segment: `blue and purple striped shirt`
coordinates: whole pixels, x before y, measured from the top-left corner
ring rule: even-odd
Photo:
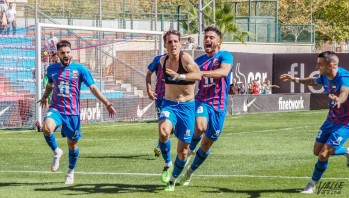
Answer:
[[[154,58],[152,63],[148,66],[148,70],[152,72],[156,72],[157,80],[155,87],[155,91],[154,91],[157,95],[157,99],[160,99],[164,97],[165,93],[165,84],[163,70],[161,65],[160,62],[161,57],[167,55],[165,54],[163,55],[159,55]]]
[[[198,86],[198,92],[195,98],[198,101],[203,102],[212,106],[214,110],[221,111],[226,111],[228,104],[228,94],[231,82],[231,75],[233,70],[231,70],[227,77],[218,79],[203,77]],[[199,66],[201,71],[209,71],[219,69],[223,63],[225,64],[229,64],[233,66],[233,57],[230,52],[224,51],[218,51],[213,57],[209,57],[205,54],[196,59],[195,61]]]
[[[345,87],[349,88],[349,71],[340,67],[339,67],[336,75],[334,79],[333,80],[329,80],[325,75],[321,75],[316,79],[317,83],[323,85],[325,93],[332,94],[339,96],[340,94],[340,88]],[[329,122],[338,124],[345,125],[347,126],[349,122],[349,102],[348,98],[343,104],[341,104],[340,108],[337,108],[335,102],[329,99],[329,110],[328,114],[327,119]]]
[[[82,81],[88,88],[95,83],[89,71],[84,65],[73,62],[71,64],[65,67],[64,67],[59,63],[51,65],[47,68],[48,82],[53,83],[53,87],[52,100],[50,107],[60,112],[60,114],[69,115],[80,115],[80,90]]]

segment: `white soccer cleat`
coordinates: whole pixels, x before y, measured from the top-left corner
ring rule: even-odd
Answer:
[[[54,172],[58,170],[60,162],[60,158],[62,157],[63,153],[62,149],[58,148],[57,147],[57,151],[54,154],[52,161],[51,167],[50,168],[52,172]]]
[[[183,186],[188,186],[190,184],[191,178],[193,174],[189,175],[187,171],[180,179],[180,185]]]
[[[301,192],[301,193],[306,194],[311,194],[315,193],[316,189],[316,182],[315,182],[311,180],[312,181],[309,181],[307,185]]]
[[[66,178],[65,183],[66,185],[70,185],[74,183],[74,171],[71,172],[66,174]]]

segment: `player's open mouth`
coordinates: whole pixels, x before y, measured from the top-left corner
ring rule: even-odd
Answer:
[[[210,43],[206,43],[205,46],[205,48],[212,48],[212,44]]]

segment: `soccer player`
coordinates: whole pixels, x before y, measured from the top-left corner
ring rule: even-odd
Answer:
[[[315,193],[316,188],[316,184],[321,178],[328,166],[328,160],[331,155],[346,155],[347,159],[347,166],[349,167],[348,149],[343,147],[349,136],[349,115],[347,110],[349,107],[349,102],[348,98],[349,92],[349,71],[346,70],[338,66],[339,60],[336,54],[331,51],[326,51],[319,54],[317,59],[316,68],[319,72],[320,76],[316,77],[301,78],[297,78],[288,74],[284,74],[280,76],[280,80],[291,82],[300,83],[313,86],[320,85],[324,86],[325,92],[329,94],[329,112],[326,120],[320,128],[315,140],[314,149],[314,153],[318,158],[311,179],[301,193],[306,193],[308,194]]]
[[[55,129],[62,125],[61,133],[67,137],[67,142],[69,150],[69,168],[66,177],[65,184],[74,184],[74,169],[78,159],[79,151],[78,142],[81,138],[80,123],[80,87],[82,82],[84,82],[86,86],[90,88],[90,90],[106,107],[110,116],[114,116],[116,112],[112,105],[103,95],[95,85],[95,83],[88,69],[83,65],[70,61],[72,60],[71,51],[71,42],[64,40],[62,40],[57,43],[58,56],[61,62],[49,66],[47,69],[48,81],[45,91],[42,97],[38,102],[43,107],[47,107],[47,99],[53,89],[53,91],[51,104],[49,110],[44,118],[43,131],[45,140],[52,150],[54,152],[51,167],[51,171],[56,171],[59,167],[59,161],[63,154],[62,149],[58,147],[54,133]]]
[[[214,142],[218,139],[222,132],[228,104],[228,94],[230,89],[233,60],[233,58],[230,52],[220,50],[223,35],[219,29],[212,26],[210,26],[204,29],[204,48],[206,53],[195,60],[195,61],[199,66],[202,73],[202,77],[198,87],[198,92],[195,97],[196,103],[196,118],[195,131],[190,144],[189,157],[195,155],[194,160],[188,168],[180,183],[185,186],[189,184],[194,171],[198,169],[200,166],[207,158],[210,153],[210,149]],[[195,153],[195,148],[201,139],[201,143],[199,148]]]
[[[159,119],[159,145],[165,165],[161,179],[166,184],[165,191],[174,191],[175,183],[176,180],[181,173],[186,163],[190,140],[191,140],[194,130],[195,105],[194,98],[195,81],[201,79],[201,74],[199,68],[190,55],[187,53],[179,51],[181,47],[180,40],[180,33],[174,30],[170,30],[165,33],[163,37],[164,43],[168,54],[160,59],[160,62],[163,68],[165,81],[165,96],[162,103],[160,116]],[[174,135],[178,138],[177,149],[177,156],[174,163],[174,167],[171,174],[172,161],[170,153],[171,144],[170,135],[173,128],[174,128]]]
[[[157,112],[157,116],[159,119],[160,114],[162,101],[165,94],[165,88],[164,77],[162,67],[160,63],[160,58],[165,55],[159,55],[154,58],[152,63],[148,65],[148,71],[146,75],[146,79],[147,91],[149,99],[154,100],[155,100],[155,104]],[[154,72],[155,72],[157,77],[157,81],[155,86],[155,90],[153,91],[151,84],[151,77]],[[159,157],[161,153],[161,152],[158,145],[154,150],[155,157]]]

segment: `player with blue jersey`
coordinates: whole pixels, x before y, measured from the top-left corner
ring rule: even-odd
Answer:
[[[219,137],[222,132],[228,104],[228,93],[230,88],[233,63],[233,58],[230,52],[220,50],[222,34],[218,28],[211,26],[204,29],[204,48],[206,53],[195,60],[195,61],[199,66],[202,73],[202,80],[199,82],[198,91],[195,98],[196,102],[196,120],[195,131],[190,144],[189,156],[190,156],[195,154],[195,158],[188,168],[186,173],[181,180],[182,185],[188,185],[194,172],[207,158],[210,153],[210,149],[213,144]],[[202,138],[200,147],[195,153],[195,148]]]
[[[45,140],[54,153],[51,166],[51,171],[56,171],[59,167],[59,162],[64,152],[58,146],[54,133],[55,129],[61,126],[62,135],[67,137],[67,141],[69,153],[69,168],[66,177],[65,184],[74,184],[74,169],[78,159],[79,151],[78,142],[81,138],[80,123],[80,89],[82,81],[90,90],[107,108],[109,116],[114,116],[116,112],[112,105],[102,94],[95,85],[95,83],[90,73],[85,66],[71,61],[72,60],[71,51],[71,46],[70,41],[62,40],[57,43],[58,55],[60,62],[49,66],[47,69],[48,82],[44,93],[42,97],[38,102],[43,107],[47,107],[47,99],[52,91],[52,100],[49,110],[44,118],[43,131]]]
[[[149,99],[154,100],[155,100],[155,103],[157,114],[158,119],[160,115],[162,101],[165,94],[165,87],[164,76],[161,64],[160,63],[160,58],[165,55],[157,55],[153,60],[151,64],[150,63],[148,67],[148,71],[146,75],[146,78],[147,92]],[[152,89],[151,84],[151,77],[154,72],[156,73],[157,79],[155,87],[155,90]],[[157,146],[154,150],[155,157],[159,157],[161,153],[160,149]]]
[[[322,85],[329,98],[329,110],[327,118],[321,127],[315,140],[314,149],[314,154],[319,157],[315,166],[312,177],[302,192],[308,194],[315,193],[316,188],[316,184],[321,178],[328,166],[328,160],[331,155],[346,155],[347,159],[347,166],[349,167],[349,150],[343,146],[349,137],[349,102],[348,98],[349,92],[349,71],[346,70],[338,66],[339,60],[337,55],[331,51],[325,51],[318,55],[316,67],[321,75],[317,77],[297,78],[288,74],[284,74],[280,76],[280,80],[291,82],[300,83],[313,86]]]
[[[162,57],[160,61],[163,68],[165,81],[165,95],[162,103],[160,116],[159,119],[159,146],[165,163],[162,176],[161,177],[162,182],[166,183],[165,191],[174,191],[175,183],[176,180],[183,170],[186,163],[189,146],[190,141],[194,131],[195,104],[194,97],[195,81],[201,79],[200,69],[188,53],[179,51],[181,47],[180,40],[180,32],[173,30],[169,30],[163,35],[164,44],[167,50],[167,55]],[[172,159],[170,154],[171,146],[170,135],[173,129],[174,127],[174,135],[178,138],[177,147],[177,156],[174,162],[173,170],[171,174],[170,168],[172,167]]]

